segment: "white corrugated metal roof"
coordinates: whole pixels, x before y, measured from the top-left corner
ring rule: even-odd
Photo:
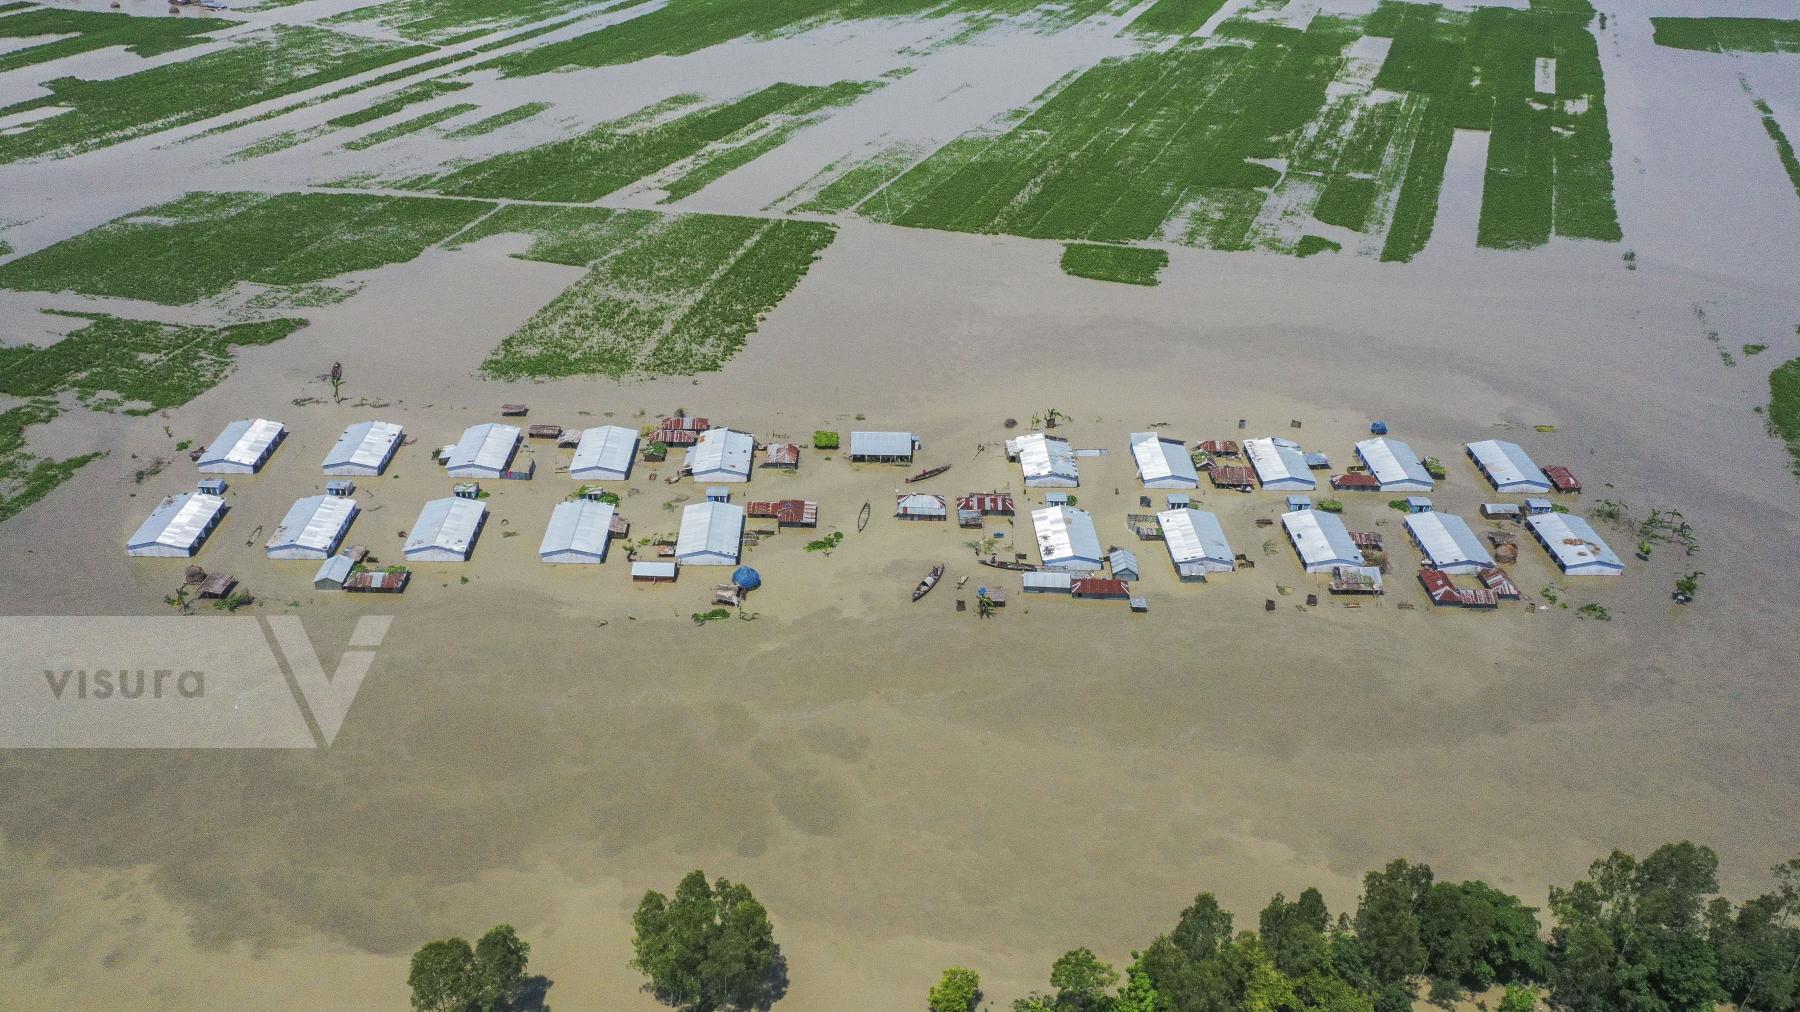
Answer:
[[[918,493],[897,495],[896,515],[933,516],[947,516],[946,496],[941,495]]]
[[[1558,513],[1544,513],[1527,516],[1525,521],[1550,552],[1564,571],[1572,575],[1618,575],[1623,569],[1622,561],[1585,519],[1572,514]]]
[[[357,512],[357,503],[352,498],[324,495],[314,495],[297,500],[274,531],[265,548],[272,552],[287,548],[329,553],[333,551]]]
[[[1049,479],[1064,479],[1070,482],[1078,482],[1078,469],[1073,451],[1067,441],[1048,436],[1042,433],[1031,433],[1012,440],[1014,453],[1018,458],[1026,481]]]
[[[571,461],[569,473],[572,478],[599,478],[613,476],[622,478],[628,474],[632,465],[639,437],[635,431],[615,424],[585,429],[582,434]]]
[[[340,587],[351,575],[355,564],[350,557],[340,554],[331,556],[324,561],[316,572],[313,581],[316,588],[321,584],[334,584]]]
[[[1385,436],[1360,441],[1354,445],[1358,455],[1368,467],[1370,473],[1380,482],[1383,491],[1430,491],[1434,486],[1434,481],[1424,467],[1421,460],[1406,443]]]
[[[1172,560],[1178,567],[1182,564],[1209,561],[1229,567],[1235,567],[1235,557],[1215,513],[1183,508],[1158,513],[1158,519]]]
[[[382,468],[403,436],[403,428],[400,424],[381,421],[366,421],[348,426],[321,465],[328,471],[334,468],[353,467],[375,473]]]
[[[1070,590],[1073,580],[1072,574],[1064,572],[1027,572],[1022,574],[1022,586],[1029,590],[1058,590],[1066,592]]]
[[[1407,515],[1402,521],[1434,567],[1449,572],[1469,572],[1494,566],[1494,559],[1467,523],[1458,515],[1432,511]]]
[[[604,556],[610,534],[610,527],[615,511],[613,505],[593,500],[581,499],[557,504],[542,540],[539,553],[541,558],[565,552],[599,559]]]
[[[696,444],[687,450],[686,466],[696,478],[704,477],[710,480],[746,480],[750,474],[754,440],[751,435],[724,428],[714,428],[704,433]]]
[[[1505,491],[1549,491],[1551,486],[1547,477],[1526,452],[1515,443],[1498,440],[1484,440],[1467,444],[1467,451],[1481,466],[1497,489]]]
[[[1034,510],[1032,516],[1036,539],[1043,562],[1047,566],[1071,563],[1091,563],[1091,568],[1098,568],[1103,555],[1102,549],[1091,516],[1084,511],[1066,506],[1055,506]]]
[[[1310,509],[1282,514],[1282,522],[1309,572],[1326,570],[1335,565],[1365,565],[1364,557],[1354,544],[1341,520],[1335,514]]]
[[[683,560],[713,556],[727,558],[735,561],[739,554],[745,519],[744,507],[734,504],[708,501],[688,505],[684,508],[676,548],[677,558]]]
[[[154,510],[128,541],[128,551],[156,547],[186,551],[191,551],[204,536],[212,522],[225,505],[221,497],[200,493],[184,493],[164,499]]]
[[[478,500],[449,497],[427,502],[422,509],[403,550],[408,555],[423,552],[439,551],[456,553],[466,557],[470,550],[486,509]]]
[[[1135,432],[1130,434],[1131,449],[1137,465],[1141,481],[1148,487],[1198,487],[1198,475],[1182,441],[1162,437],[1154,432]]]
[[[913,432],[853,431],[850,435],[850,452],[851,456],[910,457],[914,452],[915,438]]]
[[[653,561],[641,560],[632,562],[630,571],[631,577],[660,578],[674,578],[677,573],[677,563],[668,561]]]
[[[1124,548],[1116,548],[1108,554],[1108,561],[1115,570],[1122,567],[1134,570],[1138,570],[1138,560],[1134,553]]]
[[[1278,437],[1244,440],[1243,448],[1264,487],[1274,489],[1296,489],[1309,490],[1316,487],[1316,480],[1311,475],[1304,458],[1304,453],[1299,443]]]
[[[502,423],[485,423],[468,427],[448,455],[446,462],[451,474],[466,470],[472,470],[496,474],[506,470],[510,464],[520,438],[520,428]]]
[[[272,446],[285,430],[281,422],[259,418],[234,421],[228,424],[208,446],[197,464],[203,470],[210,466],[222,464],[254,469],[266,458]]]

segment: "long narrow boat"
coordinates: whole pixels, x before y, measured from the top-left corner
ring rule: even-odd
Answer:
[[[866,501],[863,505],[859,513],[857,523],[857,529],[860,534],[866,527],[871,517],[871,504]]]
[[[946,464],[923,470],[916,474],[905,479],[906,483],[912,483],[922,481],[942,474],[948,471],[951,465]]]
[[[986,559],[978,560],[981,565],[1004,570],[1022,572],[1034,572],[1038,570],[1037,566],[1032,564],[999,560],[996,556],[991,555]]]
[[[916,602],[931,591],[944,574],[945,570],[944,564],[938,563],[931,571],[915,588],[912,595],[912,600]]]

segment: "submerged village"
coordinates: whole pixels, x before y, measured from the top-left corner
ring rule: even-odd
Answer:
[[[1527,597],[1513,573],[1525,542],[1561,577],[1617,577],[1626,564],[1589,521],[1571,509],[1584,489],[1569,465],[1537,462],[1518,442],[1491,438],[1466,442],[1450,462],[1420,453],[1377,420],[1340,468],[1328,453],[1283,436],[1187,441],[1155,428],[1128,433],[1120,446],[1058,433],[1059,411],[1032,420],[1034,428],[975,448],[977,463],[991,448],[1003,454],[1013,481],[968,487],[947,453],[913,431],[816,430],[809,441],[770,439],[682,412],[636,429],[614,424],[582,428],[527,421],[527,405],[507,404],[498,420],[470,424],[456,441],[428,451],[448,494],[416,504],[416,519],[390,536],[358,518],[374,488],[419,441],[396,422],[369,420],[348,425],[315,470],[280,453],[290,429],[267,417],[237,420],[190,454],[196,487],[163,497],[126,542],[126,553],[139,559],[186,559],[170,604],[207,600],[229,611],[252,601],[253,574],[206,568],[206,546],[248,528],[275,565],[308,563],[314,591],[401,594],[416,577],[473,566],[491,514],[486,503],[496,489],[561,481],[541,505],[541,532],[509,529],[498,536],[539,535],[538,560],[547,565],[611,565],[636,584],[675,584],[688,567],[706,567],[697,621],[728,617],[764,585],[753,555],[761,542],[789,530],[801,531],[808,551],[827,552],[876,524],[942,525],[965,534],[959,559],[953,533],[929,544],[958,564],[922,564],[918,583],[893,589],[917,602],[947,580],[955,610],[993,618],[1013,592],[1125,603],[1138,614],[1152,606],[1140,583],[1148,566],[1165,566],[1181,585],[1242,577],[1283,544],[1310,582],[1272,587],[1263,608],[1276,611],[1280,595],[1304,594],[1305,607],[1319,607],[1321,591],[1350,609],[1387,595],[1437,606],[1486,611]],[[895,481],[892,499],[823,502],[760,489],[813,468],[847,466]],[[236,517],[231,498],[242,483],[290,481],[320,477],[281,517]],[[672,530],[657,531],[623,501],[646,486],[681,488],[662,508],[679,514]],[[1083,482],[1083,465],[1119,450],[1129,453],[1136,488],[1101,488]],[[1233,531],[1210,504],[1253,495],[1269,514]],[[1441,484],[1458,489],[1471,517],[1432,501]],[[1417,555],[1417,567],[1394,556],[1396,539]],[[1695,589],[1690,575],[1674,596],[1685,604]]]

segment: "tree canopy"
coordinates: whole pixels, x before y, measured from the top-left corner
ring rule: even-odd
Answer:
[[[633,966],[648,977],[647,988],[660,1002],[692,1012],[766,1007],[779,997],[783,986],[780,954],[766,909],[756,900],[747,886],[721,878],[710,885],[703,871],[695,870],[682,879],[671,898],[653,890],[646,892],[634,915]]]
[[[460,936],[428,943],[412,956],[408,978],[412,1007],[419,1012],[497,1012],[508,1007],[524,982],[530,947],[509,924],[493,926],[473,948]]]

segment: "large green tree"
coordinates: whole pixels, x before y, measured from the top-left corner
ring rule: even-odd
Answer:
[[[524,982],[530,946],[519,937],[512,925],[502,924],[491,928],[476,944],[473,954],[473,972],[475,988],[475,1004],[484,1012],[496,1012],[510,1004]]]
[[[1574,1012],[1611,1012],[1622,1008],[1636,1012],[1684,1012],[1707,1009],[1726,996],[1719,982],[1717,958],[1702,915],[1709,896],[1717,890],[1717,857],[1710,849],[1687,842],[1663,845],[1641,862],[1620,850],[1591,865],[1588,878],[1551,892],[1551,907],[1558,922],[1552,933],[1551,985],[1554,1002]]]
[[[710,884],[702,870],[689,873],[678,885],[672,898],[652,890],[646,893],[634,915],[633,965],[649,978],[648,989],[663,1003],[693,1012],[766,1007],[779,997],[782,986],[780,953],[767,912],[744,885],[721,878]]]
[[[931,988],[928,995],[928,1007],[931,1012],[973,1012],[981,996],[979,974],[974,970],[962,967],[950,967],[944,971],[938,983]]]
[[[1729,902],[1721,897],[1713,900],[1708,913],[1708,933],[1718,966],[1720,982],[1732,1001],[1742,1008],[1756,1012],[1795,1012],[1800,1009],[1800,857],[1775,868],[1776,891],[1745,901],[1734,913]]]
[[[1327,940],[1328,912],[1321,894],[1316,888],[1306,888],[1296,901],[1290,902],[1279,892],[1261,913],[1259,919],[1259,936],[1269,951],[1277,968],[1289,976],[1300,977],[1323,969],[1329,961],[1329,948]]]
[[[412,956],[408,981],[412,991],[412,1007],[420,1012],[466,1012],[471,1009],[492,1012],[508,1008],[525,980],[529,946],[510,925],[501,924],[490,929],[473,948],[465,939],[458,937],[427,943]]]

